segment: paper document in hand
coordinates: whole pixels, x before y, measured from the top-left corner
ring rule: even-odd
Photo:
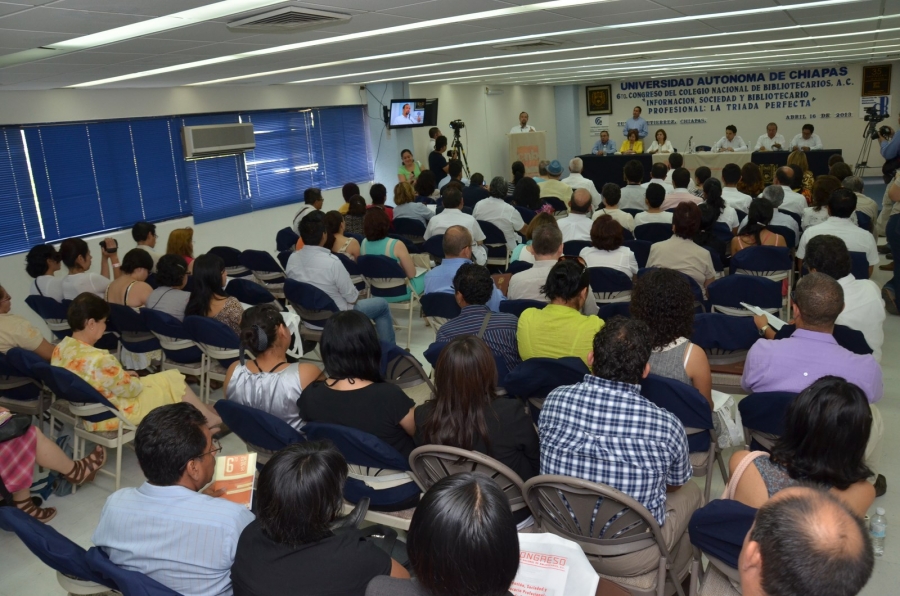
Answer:
[[[257,453],[248,453],[246,454],[217,456],[216,461],[216,470],[212,488],[215,492],[224,488],[225,492],[221,497],[251,509],[257,458]]]
[[[765,311],[758,307],[747,304],[748,303],[741,302],[740,304],[755,315],[765,315],[767,318],[768,324],[776,330],[780,330],[786,323],[786,322],[769,312]]]

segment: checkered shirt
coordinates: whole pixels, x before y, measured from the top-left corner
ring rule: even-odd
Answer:
[[[666,518],[666,485],[679,486],[685,484],[692,476],[687,437],[683,426],[675,415],[654,405],[640,394],[640,386],[606,380],[587,374],[582,383],[560,387],[549,394],[540,415],[541,473],[569,476],[612,486],[644,505],[662,527]]]

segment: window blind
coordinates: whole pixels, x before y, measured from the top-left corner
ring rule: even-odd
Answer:
[[[43,239],[28,170],[25,148],[21,131],[17,128],[0,128],[0,254],[8,254],[27,250],[34,244],[42,243]]]

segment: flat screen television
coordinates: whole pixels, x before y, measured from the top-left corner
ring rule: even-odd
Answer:
[[[438,99],[392,99],[389,106],[385,106],[385,120],[390,128],[408,128],[428,126],[436,126]]]

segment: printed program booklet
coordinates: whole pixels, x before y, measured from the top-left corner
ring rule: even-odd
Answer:
[[[225,455],[216,457],[216,469],[212,489],[216,491],[223,489],[227,491],[220,497],[245,506],[250,510],[252,503],[257,456],[256,452],[237,455]]]

